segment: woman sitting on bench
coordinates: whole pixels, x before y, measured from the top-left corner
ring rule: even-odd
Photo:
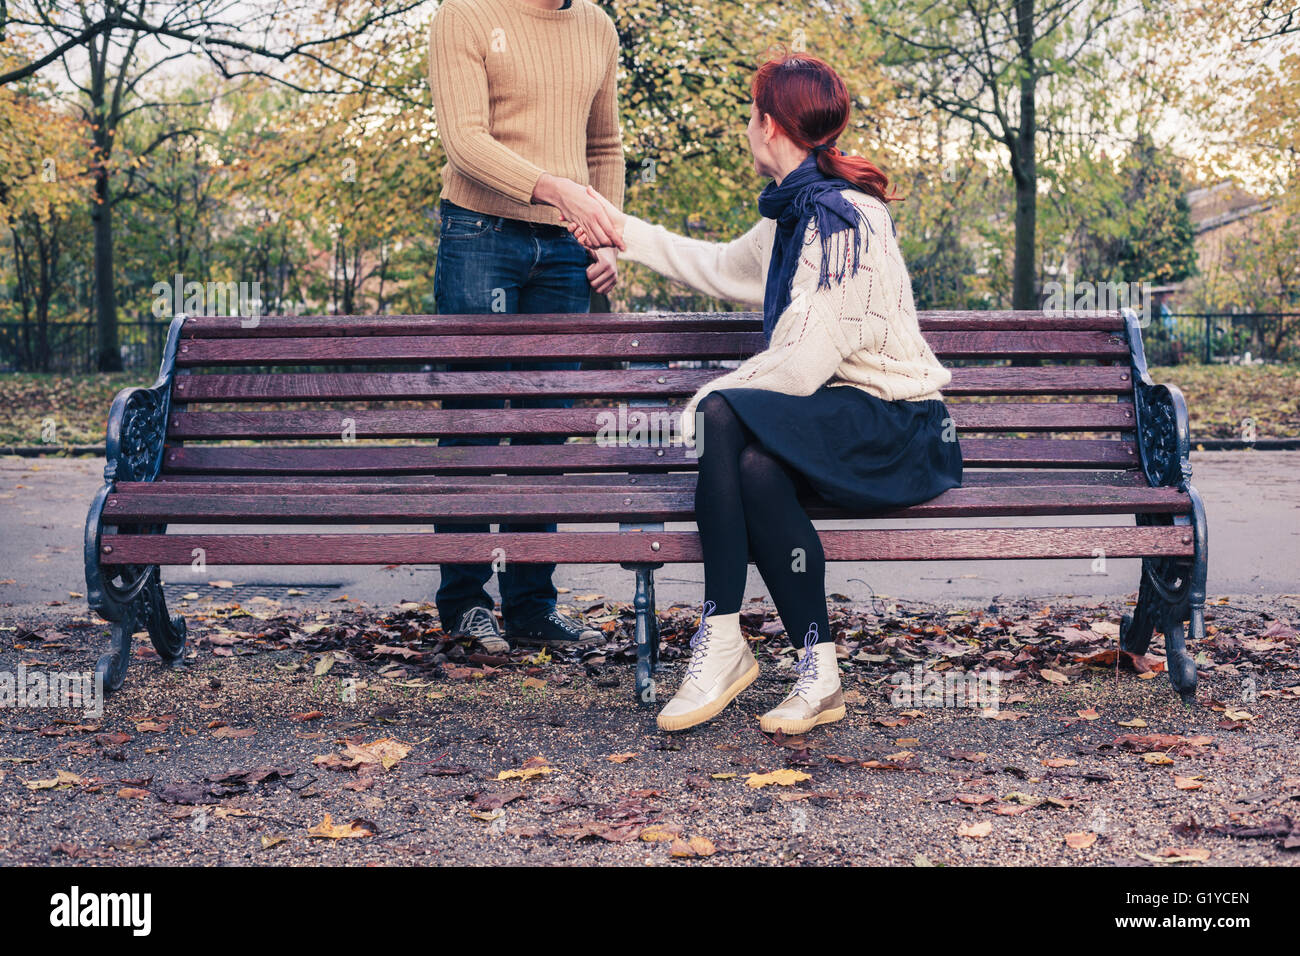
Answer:
[[[657,717],[662,730],[683,730],[713,718],[758,676],[758,666],[738,623],[749,558],[753,557],[792,641],[803,644],[793,690],[778,706],[759,718],[762,731],[798,734],[845,716],[834,638],[829,628],[821,541],[799,499],[814,495],[838,507],[862,513],[923,502],[961,483],[963,459],[940,392],[952,379],[920,333],[909,279],[885,203],[892,201],[886,176],[865,158],[843,154],[834,144],[849,120],[850,100],[844,82],[823,60],[797,53],[765,63],[754,76],[748,138],[757,172],[772,179],[757,198],[762,220],[735,242],[712,243],[684,237],[607,207],[627,247],[621,255],[715,297],[762,306],[767,349],[699,390],[682,415],[683,434],[689,439],[699,432],[700,456],[695,508],[705,567],[705,601],[682,685]],[[581,228],[569,226],[588,245]]]

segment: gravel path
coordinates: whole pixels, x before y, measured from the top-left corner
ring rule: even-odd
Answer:
[[[1184,709],[1162,673],[1138,674],[1157,659],[1103,659],[1124,605],[1010,604],[995,609],[917,605],[837,608],[849,716],[797,740],[773,740],[759,731],[755,717],[783,697],[789,656],[769,609],[755,603],[745,612],[764,675],[718,720],[681,735],[657,732],[652,710],[633,704],[624,606],[598,604],[586,610],[611,636],[606,652],[584,661],[484,661],[442,642],[426,608],[391,610],[336,603],[293,612],[267,601],[240,606],[195,601],[189,610],[193,651],[183,670],[163,669],[142,639],[124,687],[95,719],[71,710],[0,710],[0,864],[360,864],[364,863],[770,864],[1296,865],[1300,840],[1300,699],[1294,599],[1213,606],[1210,637],[1195,649],[1202,671],[1199,705]],[[0,671],[87,668],[102,650],[104,625],[67,606],[35,620],[0,616]],[[889,676],[921,664],[940,673],[948,667],[1000,667],[999,708],[893,706]],[[666,611],[665,687],[674,688],[692,621],[682,608]]]

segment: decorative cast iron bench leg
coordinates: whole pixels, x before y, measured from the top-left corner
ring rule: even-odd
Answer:
[[[1136,654],[1145,653],[1155,629],[1164,632],[1168,672],[1171,683],[1186,704],[1194,701],[1197,681],[1195,663],[1187,649],[1188,642],[1204,638],[1204,606],[1208,560],[1208,529],[1202,500],[1191,483],[1190,430],[1185,398],[1176,386],[1154,384],[1149,374],[1142,345],[1141,322],[1133,309],[1123,309],[1130,354],[1137,445],[1143,473],[1152,487],[1176,487],[1190,495],[1191,515],[1137,515],[1137,525],[1173,525],[1186,528],[1194,548],[1191,558],[1144,558],[1137,605],[1132,615],[1123,617],[1120,646]]]
[[[659,655],[660,647],[660,629],[656,611],[657,607],[655,593],[654,569],[652,568],[649,575],[648,586],[650,611],[649,620],[649,637],[651,673],[653,677],[663,670]]]
[[[132,634],[145,628],[162,660],[176,667],[182,662],[186,644],[186,626],[182,617],[168,614],[158,566],[105,566],[101,560],[111,553],[113,534],[104,535],[103,509],[118,482],[149,482],[157,479],[162,464],[176,354],[184,316],[176,316],[170,327],[158,380],[152,388],[127,388],[116,396],[109,412],[106,439],[105,483],[93,500],[86,521],[83,552],[88,604],[111,624],[111,650],[99,659],[96,668],[106,695],[121,687],[132,653]],[[163,534],[165,525],[117,527],[117,532]]]
[[[102,504],[112,492],[112,484],[106,484],[95,498],[87,523],[85,555],[88,604],[111,624],[110,651],[99,659],[96,667],[106,694],[116,691],[123,683],[132,652],[132,635],[142,629],[146,630],[163,663],[180,667],[186,648],[187,628],[183,617],[169,615],[166,605],[158,566],[127,566],[106,568],[100,561],[101,551],[111,547],[112,535],[102,536]]]
[[[658,653],[658,628],[654,603],[653,574],[659,564],[623,564],[625,568],[635,571],[636,583],[633,603],[636,614],[634,636],[637,655],[635,676],[635,690],[638,703],[644,706],[652,706],[656,701],[656,683],[654,677],[654,666]]]

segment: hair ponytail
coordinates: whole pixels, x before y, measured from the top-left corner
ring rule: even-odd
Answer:
[[[828,177],[841,178],[885,203],[902,198],[890,192],[887,175],[865,157],[844,153],[833,145],[848,124],[851,103],[845,83],[825,61],[806,53],[791,53],[778,56],[760,66],[751,84],[752,97],[759,113],[770,115],[779,128],[797,145],[814,152],[819,170]]]

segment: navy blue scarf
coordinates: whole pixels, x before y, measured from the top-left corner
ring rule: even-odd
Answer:
[[[769,343],[779,317],[790,304],[792,281],[800,260],[805,232],[810,218],[815,218],[821,245],[821,260],[818,289],[830,287],[832,275],[837,282],[845,279],[844,266],[847,261],[851,273],[856,273],[860,259],[860,227],[858,210],[839,191],[859,188],[846,180],[824,176],[817,165],[814,151],[779,184],[774,180],[768,183],[757,200],[761,216],[778,221],[765,288],[763,331]],[[843,249],[849,229],[851,233],[851,253]],[[831,271],[832,259],[836,264],[836,272]]]

